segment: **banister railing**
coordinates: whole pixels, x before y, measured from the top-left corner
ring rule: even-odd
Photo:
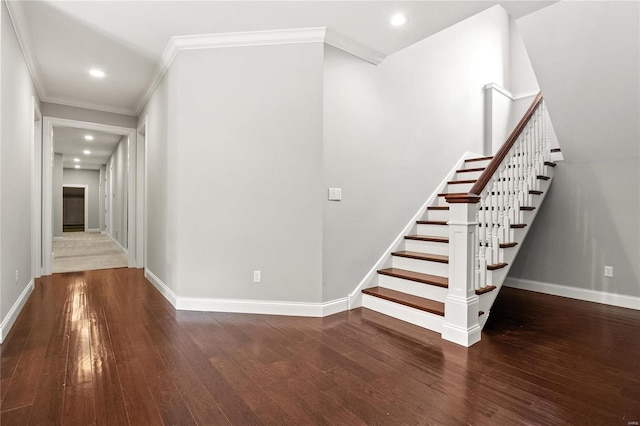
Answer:
[[[532,208],[532,194],[539,193],[539,181],[546,178],[547,165],[550,158],[550,148],[547,135],[546,116],[542,94],[539,93],[523,117],[468,193],[446,195],[446,200],[449,204],[449,287],[445,305],[445,320],[442,333],[443,338],[468,347],[480,339],[479,314],[477,290],[485,289],[492,285],[499,286],[505,274],[497,272],[504,267],[504,250],[515,245],[515,230],[524,226],[524,211]]]
[[[448,203],[475,203],[479,202],[479,196],[500,166],[512,148],[543,101],[542,92],[539,92],[530,106],[505,142],[494,156],[490,163],[467,194],[448,194],[445,198]]]

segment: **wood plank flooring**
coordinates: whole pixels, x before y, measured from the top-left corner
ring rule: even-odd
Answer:
[[[452,425],[628,425],[640,419],[640,312],[511,289],[502,289],[480,343],[468,349],[441,340],[438,335],[363,308],[323,318],[311,318],[177,311],[135,270],[117,269],[53,275],[39,281],[1,349],[0,418],[1,425],[54,424],[85,425],[111,424],[116,425],[211,425],[294,424],[298,425],[419,424]]]

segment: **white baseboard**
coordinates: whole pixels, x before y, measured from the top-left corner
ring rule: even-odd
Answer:
[[[231,299],[197,298],[178,297],[177,302],[176,309],[181,310],[215,312],[225,312],[244,313],[312,317],[322,317],[340,312],[348,309],[348,298],[343,298],[323,303],[303,302],[273,301],[259,300]]]
[[[63,237],[53,237],[53,241],[62,241],[63,239]]]
[[[532,291],[559,296],[586,301],[604,304],[631,309],[640,310],[640,297],[636,297],[605,292],[598,291],[542,282],[507,277],[504,282],[504,286]]]
[[[323,317],[347,310],[348,306],[348,298],[346,297],[322,303],[298,302],[273,301],[255,300],[201,298],[179,297],[151,271],[145,267],[144,275],[157,290],[178,310],[213,312],[225,312],[282,315],[291,316]]]
[[[98,233],[100,232],[98,228],[90,228],[92,229],[87,229],[86,233],[87,232],[94,233]]]
[[[177,297],[175,293],[154,274],[146,268],[144,270],[144,275],[150,282],[172,305],[175,308],[177,304]]]
[[[111,236],[112,235],[107,234],[111,239],[117,246],[122,252],[126,257],[128,254],[128,250],[121,245],[116,239]]]
[[[29,297],[34,289],[34,280],[32,279],[25,288],[16,301],[0,324],[0,343],[2,343],[8,334],[10,330]]]

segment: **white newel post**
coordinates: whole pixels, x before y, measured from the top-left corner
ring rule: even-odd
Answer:
[[[449,231],[449,281],[448,294],[445,301],[445,317],[442,329],[442,338],[464,346],[468,347],[479,341],[481,336],[481,328],[478,321],[479,313],[479,299],[475,292],[474,280],[477,244],[476,236],[477,228],[477,205],[479,197],[467,193],[465,199],[448,200],[449,206],[450,219],[448,223]]]

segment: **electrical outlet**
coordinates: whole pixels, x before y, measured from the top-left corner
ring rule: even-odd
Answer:
[[[19,270],[16,270],[15,273],[15,284],[17,285],[19,281]]]
[[[258,270],[253,272],[253,282],[256,283],[260,283],[261,281],[261,271]]]
[[[607,277],[613,277],[613,267],[611,266],[604,266],[604,276]]]

